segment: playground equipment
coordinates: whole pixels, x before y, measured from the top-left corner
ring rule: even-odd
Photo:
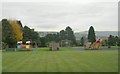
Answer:
[[[93,43],[89,42],[85,44],[85,49],[99,49],[102,45],[102,39],[98,39],[97,41]]]
[[[32,49],[32,44],[31,46],[32,42],[33,41],[28,40],[30,41],[26,41],[24,44],[23,41],[18,41],[17,44],[17,48],[20,50],[27,50],[31,51]]]

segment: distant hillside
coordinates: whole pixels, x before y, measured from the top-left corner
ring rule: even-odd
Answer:
[[[118,36],[118,32],[116,31],[97,31],[95,32],[97,37],[102,37],[106,38],[110,35]],[[87,37],[88,31],[84,31],[82,32],[75,32],[74,34],[77,40],[81,40],[79,39],[83,36]],[[57,34],[59,32],[56,32],[52,31],[54,32],[47,31],[49,32],[43,31],[42,32],[38,32],[40,37],[43,37],[47,35],[48,34]]]
[[[118,32],[116,31],[96,31],[95,33],[97,37],[108,37],[110,35],[118,36]],[[75,35],[76,39],[79,39],[83,36],[87,36],[88,32],[89,31],[84,31],[82,32],[76,32]]]
[[[44,37],[48,34],[57,34],[59,32],[55,32],[47,31],[41,31],[39,32],[38,32],[40,37]]]

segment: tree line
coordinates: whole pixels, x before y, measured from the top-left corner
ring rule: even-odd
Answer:
[[[47,46],[49,42],[53,41],[58,42],[61,44],[62,41],[68,41],[70,42],[70,46],[74,46],[78,45],[76,41],[76,37],[74,36],[74,32],[70,26],[67,26],[64,30],[60,30],[62,31],[55,33],[57,34],[48,34],[44,37],[40,37],[38,33],[39,32],[34,31],[34,29],[30,29],[28,26],[24,26],[24,28],[20,20],[13,20],[3,19],[1,20],[2,24],[2,39],[3,49],[4,47],[15,48],[17,44],[17,41],[23,40],[21,41],[25,42],[27,40],[32,40],[32,43],[33,47],[45,47]],[[120,46],[120,37],[116,36],[114,36],[110,35],[107,40],[104,40],[104,44],[103,45],[109,46],[109,49],[112,45],[113,46],[117,45]],[[95,32],[93,27],[92,25],[89,29],[87,38],[88,42],[91,42],[92,43],[96,41],[96,39]],[[83,46],[85,42],[85,38],[83,37],[82,37],[79,43],[82,47]]]
[[[32,29],[28,28],[30,27],[24,26],[23,28],[21,21],[17,20],[14,20],[2,19],[1,23],[2,21],[2,40],[3,48],[7,47],[10,48],[15,48],[17,44],[17,41],[23,40],[21,41],[25,42],[25,40],[32,40],[33,44],[34,47],[35,43],[37,44],[41,43],[40,42],[39,34]]]
[[[65,30],[62,30],[56,34],[48,34],[44,37],[41,38],[41,44],[42,46],[46,46],[47,44],[48,43],[52,41],[58,42],[59,43],[64,40],[68,40],[71,41],[71,46],[75,44],[76,44],[76,38],[75,38],[73,30],[72,31],[71,27],[68,26],[68,28],[67,26]]]
[[[52,41],[59,42],[63,40],[70,40],[72,43],[72,45],[76,43],[76,41],[73,30],[69,26],[65,28],[67,29],[63,30],[62,30],[56,34],[49,34],[44,37],[40,37],[38,33],[35,31],[33,30],[35,29],[31,29],[27,26],[24,26],[23,28],[21,21],[17,20],[14,20],[2,19],[2,40],[3,48],[7,47],[10,48],[15,48],[17,44],[17,40],[18,41],[22,40],[23,42],[23,43],[27,40],[32,40],[32,43],[33,47],[37,47],[35,46],[42,47],[47,46],[48,43]]]
[[[108,46],[108,48],[111,48],[111,46],[120,46],[120,37],[111,35],[110,34],[108,38],[103,40],[102,45],[104,46]],[[95,32],[93,27],[92,25],[89,29],[88,34],[88,42],[94,43],[96,41],[96,37]],[[82,37],[81,38],[80,42],[81,46],[84,46],[85,41],[85,37],[84,36]]]
[[[106,45],[108,45],[108,48],[111,48],[111,46],[120,46],[120,37],[111,35],[110,34],[107,41],[106,39]]]

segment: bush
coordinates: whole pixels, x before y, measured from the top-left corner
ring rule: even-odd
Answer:
[[[3,42],[2,43],[2,50],[6,49],[7,47],[8,49],[8,44]]]

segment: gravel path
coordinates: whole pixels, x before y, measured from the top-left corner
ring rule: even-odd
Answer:
[[[102,47],[98,49],[101,50],[118,50],[118,47],[112,47],[110,48],[106,47]],[[85,50],[84,47],[73,47],[73,50],[78,50],[82,51]],[[119,47],[119,49],[120,49],[120,48]]]

